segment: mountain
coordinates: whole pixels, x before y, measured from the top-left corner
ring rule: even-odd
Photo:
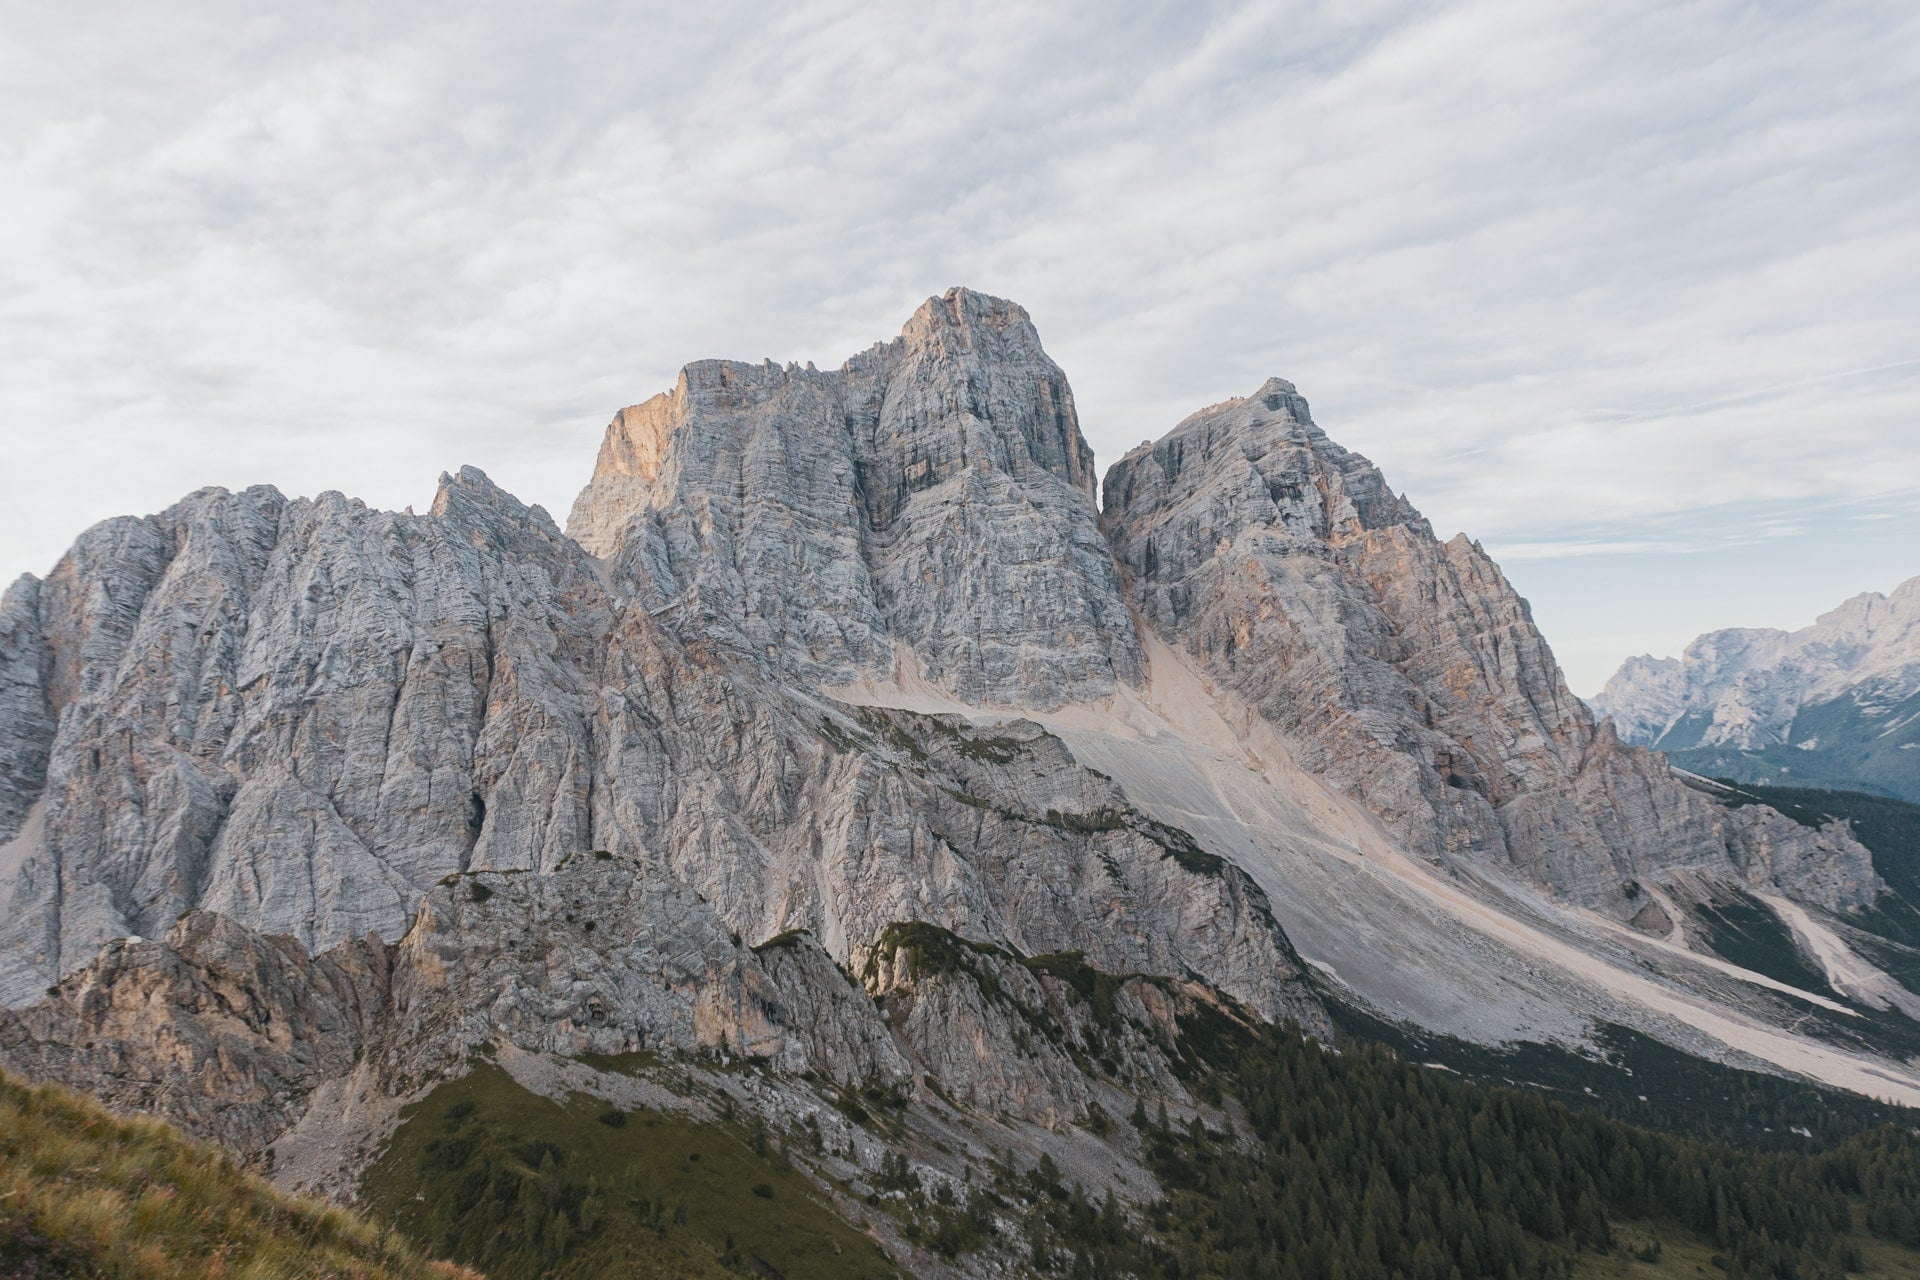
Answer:
[[[588,1196],[560,1167],[613,1140],[587,1127],[570,1156],[493,1127],[462,1137],[467,1087],[524,1125],[579,1096],[726,1137],[772,1133],[835,1222],[858,1221],[909,1269],[934,1275],[975,1229],[953,1215],[982,1169],[1065,1169],[1092,1200],[1150,1201],[1186,1141],[1235,1130],[1235,1110],[1303,1033],[1326,1043],[1360,1022],[1499,1054],[1523,1045],[1607,1072],[1607,1045],[1627,1036],[1725,1073],[1750,1068],[1904,1104],[1920,1103],[1917,1014],[1885,909],[1896,897],[1844,820],[1809,823],[1693,785],[1572,698],[1525,604],[1475,542],[1440,539],[1369,461],[1331,442],[1288,382],[1200,411],[1096,478],[1068,384],[1019,306],[954,289],[839,369],[698,361],[666,393],[616,414],[565,531],[470,468],[445,476],[428,513],[380,513],[342,496],[201,490],[163,513],[90,528],[45,579],[21,578],[0,607],[0,1063],[212,1135],[293,1186],[367,1196],[427,1176],[397,1159]],[[780,1272],[845,1241],[810,1216],[752,1256]],[[1718,927],[1733,911],[1797,960],[1755,962]],[[703,1269],[752,1251],[719,1227],[700,1240]],[[663,1232],[677,1213],[634,1187]],[[991,1250],[962,1272],[1016,1266]]]
[[[1799,631],[1737,628],[1708,633],[1689,643],[1680,659],[1632,657],[1613,675],[1593,705],[1599,713],[1612,719],[1625,740],[1659,749],[1696,774],[1778,785],[1853,788],[1920,802],[1920,578],[1913,578],[1886,595],[1867,593],[1854,597]]]

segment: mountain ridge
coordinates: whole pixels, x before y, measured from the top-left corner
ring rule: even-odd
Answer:
[[[1807,785],[1861,786],[1909,800],[1920,800],[1920,755],[1920,709],[1920,576],[1885,594],[1870,592],[1854,596],[1801,629],[1729,628],[1697,636],[1678,660],[1642,656],[1625,661],[1593,703],[1597,711],[1615,720],[1624,739],[1668,752],[1697,773],[1734,775],[1743,781]]]
[[[867,1088],[903,1102],[897,1126],[847,1132],[853,1177],[937,1140],[980,1159],[1080,1160],[1090,1185],[1139,1188],[1133,1157],[1073,1137],[1153,1099],[1204,1126],[1226,1123],[1193,1065],[1225,1024],[1333,1031],[1324,996],[1463,1043],[1580,1046],[1616,1027],[1703,1058],[1920,1104],[1920,1080],[1875,1006],[1845,993],[1900,989],[1865,956],[1861,920],[1887,890],[1847,829],[1716,804],[1573,700],[1524,601],[1470,538],[1443,541],[1369,461],[1334,444],[1283,379],[1198,412],[1108,469],[1101,509],[1068,384],[1017,305],[955,289],[837,370],[703,360],[670,391],[616,414],[565,532],[469,467],[445,476],[426,514],[376,512],[342,496],[201,490],[162,514],[96,525],[44,580],[22,579],[0,606],[0,894],[0,1062],[214,1134],[300,1184],[346,1190],[413,1099],[489,1058],[537,1094],[628,1089],[594,1062],[633,1060],[658,1106],[688,1077],[770,1123],[824,1115]],[[1809,991],[1716,954],[1707,921],[1730,894],[1777,914],[1832,989]]]

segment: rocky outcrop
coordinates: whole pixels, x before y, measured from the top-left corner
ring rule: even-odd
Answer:
[[[796,1075],[815,1070],[846,1083],[898,1077],[905,1069],[866,997],[816,946],[801,938],[785,939],[771,964],[724,926],[710,905],[684,885],[629,858],[582,853],[551,874],[478,872],[456,876],[430,893],[395,955],[391,1014],[382,1029],[375,1065],[399,1093],[458,1067],[473,1049],[496,1042],[556,1055],[703,1052],[761,1059]]]
[[[1066,378],[1045,354],[1026,312],[1013,304],[958,288],[921,306],[898,339],[855,356],[835,371],[706,360],[686,367],[673,390],[618,414],[608,430],[592,480],[575,503],[568,530],[589,550],[611,562],[617,583],[686,636],[711,638],[780,674],[827,686],[893,670],[899,645],[911,650],[927,678],[968,702],[1047,706],[1099,696],[1138,674],[1141,657],[1093,511],[1093,458],[1079,430]]]
[[[1104,974],[1075,953],[1035,961],[919,923],[889,926],[866,960],[864,987],[800,932],[749,947],[723,925],[710,905],[675,879],[628,857],[579,853],[549,872],[468,872],[431,889],[398,945],[367,938],[310,957],[292,937],[264,937],[214,913],[189,912],[162,941],[116,942],[30,1008],[0,1015],[0,1060],[10,1072],[79,1085],[121,1109],[157,1114],[247,1154],[263,1152],[301,1116],[315,1091],[353,1076],[393,1099],[465,1070],[473,1055],[506,1049],[566,1058],[636,1054],[755,1062],[789,1076],[829,1080],[846,1089],[908,1087],[926,1072],[951,1098],[1053,1127],[1087,1119],[1102,1079],[1109,1087],[1185,1098],[1180,1076],[1203,1066],[1184,1038],[1183,1018],[1243,1023],[1248,1015],[1203,984],[1167,978]],[[939,968],[936,955],[952,952],[967,960]],[[1317,1005],[1301,1007],[1325,1032]]]
[[[1202,984],[1104,972],[1089,966],[1078,952],[1031,958],[919,924],[890,927],[867,960],[864,977],[916,1064],[946,1096],[972,1109],[1016,1115],[1055,1128],[1071,1123],[1100,1123],[1101,1097],[1155,1097],[1191,1106],[1186,1081],[1224,1063],[1207,1061],[1201,1042],[1217,1048],[1248,1025],[1247,1013]],[[1316,1009],[1312,1031],[1323,1036],[1330,1030]]]
[[[1625,740],[1669,752],[1693,770],[1750,781],[1877,790],[1920,802],[1920,578],[1913,578],[1885,596],[1873,592],[1854,597],[1799,631],[1742,628],[1711,632],[1691,642],[1679,660],[1640,656],[1623,663],[1593,705],[1614,721]]]
[[[1160,441],[1131,451],[1107,473],[1103,522],[1143,617],[1283,733],[1308,769],[1339,781],[1383,816],[1402,844],[1436,861],[1519,875],[1563,895],[1631,917],[1637,881],[1689,869],[1777,886],[1835,910],[1870,901],[1879,888],[1865,850],[1843,837],[1815,836],[1771,815],[1735,816],[1677,783],[1659,758],[1622,745],[1571,695],[1525,604],[1480,547],[1462,536],[1444,543],[1368,461],[1327,440],[1292,385],[1274,378],[1253,395],[1195,413]]]
[[[43,787],[54,728],[52,709],[46,688],[50,655],[41,632],[38,607],[41,583],[31,576],[21,576],[0,598],[0,846],[17,836]]]
[[[906,769],[892,783],[904,792],[891,810],[915,815],[916,832],[908,844],[945,863],[950,849],[972,849],[972,866],[948,881],[941,900],[916,902],[885,886],[912,885],[911,877],[885,872],[857,909],[868,917],[858,932],[871,943],[897,920],[922,920],[975,940],[1000,942],[1025,955],[1077,952],[1103,971],[1199,978],[1273,1020],[1291,1016],[1317,1028],[1324,1018],[1305,984],[1303,969],[1269,910],[1264,896],[1239,868],[1200,849],[1186,833],[1160,825],[1141,814],[1111,779],[1078,765],[1060,739],[1030,723],[1012,722],[979,729],[960,719],[867,708],[858,722],[876,751],[896,752]],[[872,950],[863,946],[855,956],[864,965]]]
[[[162,940],[117,940],[27,1010],[0,1013],[0,1058],[11,1071],[84,1089],[123,1112],[159,1115],[244,1153],[260,1150],[299,1116],[315,1087],[350,1070],[387,1004],[389,979],[388,950],[376,939],[351,942],[312,958],[294,938],[262,936],[217,915],[197,911],[182,917]]]
[[[797,1075],[815,1071],[847,1083],[898,1080],[907,1067],[866,993],[804,938],[785,939],[763,957],[728,933],[710,907],[684,886],[629,859],[581,854],[553,873],[477,872],[454,876],[430,891],[401,943],[357,940],[311,958],[292,937],[265,937],[212,912],[188,913],[162,941],[115,942],[35,1005],[0,1017],[0,1060],[13,1072],[77,1084],[120,1108],[158,1114],[243,1152],[260,1152],[300,1116],[313,1090],[364,1065],[383,1092],[396,1097],[463,1067],[472,1052],[502,1045],[552,1054],[705,1053],[757,1058]]]

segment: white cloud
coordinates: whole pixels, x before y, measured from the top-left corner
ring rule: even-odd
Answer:
[[[1088,434],[1104,458],[1275,372],[1298,382],[1334,436],[1376,458],[1435,520],[1537,564],[1664,549],[1669,573],[1688,573],[1685,551],[1839,535],[1793,514],[1869,503],[1911,509],[1920,490],[1920,332],[1910,300],[1920,294],[1920,20],[1905,6],[1458,3],[872,6],[811,4],[629,7],[472,5],[435,15],[375,6],[41,8],[10,16],[0,53],[0,438],[0,570],[45,569],[83,523],[156,507],[205,482],[344,489],[388,506],[423,500],[439,470],[472,461],[526,498],[564,512],[612,410],[668,385],[679,363],[712,354],[835,362],[895,329],[921,297],[960,282],[1022,300],[1073,379]]]

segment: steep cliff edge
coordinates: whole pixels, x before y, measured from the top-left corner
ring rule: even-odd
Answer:
[[[317,949],[370,932],[396,938],[426,883],[472,865],[536,866],[589,844],[591,684],[585,680],[613,618],[593,563],[546,518],[466,469],[444,479],[430,514],[378,513],[336,494],[291,502],[273,489],[203,490],[156,517],[110,521],[87,532],[43,584],[9,593],[21,618],[0,658],[0,683],[25,710],[10,726],[15,760],[46,759],[32,846],[21,852],[0,934],[0,999],[13,1004],[82,964],[112,938],[162,935],[185,910],[202,907]]]
[[[1140,654],[1093,511],[1093,455],[1080,433],[1070,389],[1021,307],[957,288],[921,306],[895,341],[877,345],[832,371],[711,361],[687,365],[673,390],[621,412],[609,426],[592,479],[575,504],[568,529],[592,553],[609,559],[619,586],[687,635],[710,636],[780,673],[823,686],[894,668],[896,645],[912,650],[927,676],[964,700],[1050,707],[1103,695],[1139,674]]]
[[[1381,815],[1403,847],[1439,863],[1514,875],[1624,919],[1646,910],[1645,884],[1686,871],[1776,887],[1832,911],[1871,902],[1879,887],[1866,851],[1840,833],[1809,832],[1761,809],[1731,813],[1680,784],[1657,756],[1621,745],[1569,691],[1525,604],[1483,550],[1463,535],[1443,543],[1370,462],[1328,440],[1291,384],[1274,378],[1253,394],[1202,411],[1118,461],[1106,476],[1103,522],[1143,618],[1282,733],[1305,768],[1350,790]]]

